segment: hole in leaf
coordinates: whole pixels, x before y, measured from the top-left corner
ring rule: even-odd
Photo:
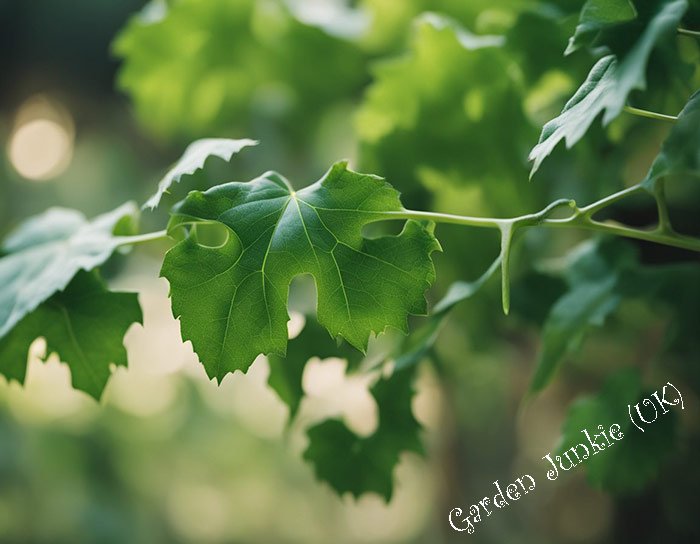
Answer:
[[[369,239],[379,238],[385,236],[397,236],[402,230],[406,221],[398,220],[387,220],[383,221],[379,221],[370,223],[363,226],[362,231],[362,237]]]
[[[288,298],[288,307],[291,312],[297,312],[305,316],[316,316],[317,296],[317,291],[314,277],[310,274],[302,274],[293,278],[290,284],[290,288]]]
[[[236,239],[236,237],[230,237],[231,232],[229,228],[222,224],[217,222],[208,222],[204,223],[198,223],[192,227],[195,234],[198,245],[208,248],[221,248],[228,244],[230,238]]]

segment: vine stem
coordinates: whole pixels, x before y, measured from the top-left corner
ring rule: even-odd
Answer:
[[[694,31],[682,28],[678,28],[677,30],[678,34],[689,36],[693,37],[700,38],[700,32],[698,31]]]
[[[678,118],[675,116],[668,115],[629,106],[625,105],[623,109],[628,113],[639,116],[652,119],[665,121],[672,122],[676,122]]]
[[[438,223],[446,223],[477,227],[497,228],[503,232],[506,227],[517,228],[539,226],[553,228],[579,228],[667,245],[700,252],[700,239],[682,235],[674,232],[670,225],[663,192],[663,184],[655,191],[654,196],[657,202],[659,211],[659,225],[652,229],[640,229],[624,225],[611,221],[598,221],[593,219],[594,214],[616,202],[634,194],[647,191],[640,185],[635,185],[579,209],[573,201],[567,200],[557,201],[538,213],[525,215],[509,219],[485,218],[421,211],[405,210],[398,212],[383,212],[381,217],[401,219],[429,220]],[[551,218],[547,216],[555,209],[568,205],[572,210],[571,216],[564,218]]]
[[[539,212],[509,219],[485,218],[430,212],[407,210],[379,213],[377,219],[403,219],[428,220],[438,223],[448,223],[466,226],[498,229],[501,236],[501,249],[499,258],[502,274],[502,303],[504,313],[508,314],[510,303],[509,259],[514,235],[518,229],[539,226],[553,228],[579,228],[612,235],[647,241],[688,250],[700,252],[700,239],[678,234],[673,230],[667,208],[663,180],[658,178],[650,188],[643,183],[627,188],[586,206],[579,208],[573,200],[558,200],[552,203]],[[611,221],[597,221],[592,217],[599,211],[631,195],[642,192],[651,193],[657,204],[658,216],[658,225],[652,229],[639,229]],[[551,212],[563,207],[569,207],[570,215],[564,218],[550,218]]]
[[[119,246],[132,245],[154,241],[168,238],[167,230],[162,230],[154,232],[131,236],[124,236],[119,238]]]

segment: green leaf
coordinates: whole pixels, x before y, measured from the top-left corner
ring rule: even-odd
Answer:
[[[307,363],[311,358],[316,357],[323,359],[331,357],[340,357],[348,361],[349,366],[354,366],[362,358],[362,354],[345,343],[339,343],[311,316],[307,316],[306,325],[297,337],[289,341],[285,358],[273,353],[268,356],[270,371],[268,383],[290,410],[289,423],[295,417],[304,394],[302,383],[303,374]]]
[[[628,413],[628,404],[633,406],[652,393],[642,390],[638,370],[626,369],[615,374],[608,379],[598,395],[578,400],[570,409],[563,427],[562,446],[558,449],[560,454],[579,443],[586,443],[585,435],[581,431],[586,428],[591,436],[598,431],[597,426],[602,425],[607,431],[612,424],[619,424],[624,436],[620,441],[583,461],[589,482],[594,486],[615,494],[627,494],[639,492],[656,476],[663,460],[673,448],[676,429],[676,413],[671,411],[663,416],[660,409],[657,421],[645,427],[644,434],[632,425]]]
[[[9,333],[0,339],[0,373],[23,384],[25,378],[29,347],[36,338],[45,337],[47,345],[47,356],[55,351],[70,368],[73,387],[99,399],[112,372],[111,365],[127,366],[127,355],[123,345],[123,337],[132,323],[142,321],[142,315],[136,294],[109,292],[97,274],[80,271],[75,276],[66,289],[55,294],[19,322]]]
[[[348,41],[331,36],[322,30],[302,23],[290,14],[282,2],[260,2],[256,0],[180,0],[167,3],[167,9],[152,4],[129,22],[116,38],[113,47],[115,54],[123,60],[116,84],[132,98],[137,117],[160,137],[196,138],[244,133],[254,126],[275,121],[274,126],[301,138],[308,138],[315,123],[342,96],[352,98],[364,82],[363,56],[357,47]],[[323,74],[323,82],[319,85],[319,74]]]
[[[522,187],[521,181],[528,169],[523,151],[534,135],[534,130],[522,108],[522,83],[505,48],[503,36],[473,34],[451,19],[431,14],[418,19],[406,54],[375,63],[372,70],[374,78],[355,117],[355,127],[362,146],[362,162],[396,182],[411,206],[426,206],[426,192],[435,193],[437,199],[451,193],[457,195],[467,184],[484,193],[484,204],[479,213],[510,214],[515,206],[527,207],[526,195],[514,196]]]
[[[700,178],[700,91],[696,91],[691,97],[681,112],[669,135],[662,145],[661,151],[655,159],[642,185],[649,191],[653,193],[657,181],[671,175],[686,175]]]
[[[578,347],[589,329],[594,326],[602,326],[607,316],[617,308],[622,298],[619,286],[621,275],[633,258],[626,244],[594,242],[585,244],[573,251],[567,260],[566,279],[569,289],[552,307],[544,325],[541,343],[542,344],[535,372],[530,387],[530,393],[538,392],[549,383],[563,358]]]
[[[630,0],[587,0],[581,11],[580,18],[574,34],[570,39],[564,55],[569,55],[584,46],[589,44],[602,29],[617,25],[632,20],[637,17],[637,11]]]
[[[118,247],[129,240],[122,235],[130,234],[137,214],[137,209],[133,203],[128,203],[89,222],[77,211],[60,208],[53,208],[42,214],[28,220],[6,239],[2,248],[3,256],[0,261],[0,339],[8,334],[24,317],[57,292],[64,290],[76,274],[81,270],[89,271],[104,263]]]
[[[170,282],[173,314],[180,319],[183,338],[191,341],[209,376],[220,380],[229,372],[247,369],[257,355],[273,353],[284,356],[287,344],[287,301],[290,281],[298,275],[311,274],[315,279],[318,295],[317,313],[319,322],[335,337],[342,337],[359,350],[365,350],[371,333],[378,334],[390,327],[407,332],[407,315],[426,313],[424,293],[435,279],[430,253],[441,249],[430,228],[415,221],[407,221],[401,234],[371,239],[362,237],[362,227],[372,222],[388,219],[403,210],[397,192],[381,178],[351,172],[342,161],[334,165],[321,180],[302,190],[294,191],[287,180],[275,173],[268,173],[248,183],[228,183],[203,192],[193,192],[174,209],[169,229],[191,225],[189,236],[170,250],[165,258],[161,274]],[[196,242],[196,224],[214,222],[230,228],[228,240],[220,247],[203,247]]]
[[[568,149],[582,138],[598,115],[604,113],[602,121],[605,126],[621,113],[629,95],[634,90],[644,89],[646,85],[645,73],[650,54],[654,47],[663,40],[672,37],[687,8],[687,0],[663,0],[647,19],[639,23],[643,29],[629,49],[621,55],[611,54],[600,59],[592,68],[586,80],[567,103],[559,116],[547,123],[543,128],[538,144],[532,149],[529,158],[534,161],[530,176],[534,175],[544,160],[563,138]]]
[[[471,297],[480,290],[483,285],[494,275],[501,265],[502,260],[500,255],[485,272],[479,278],[472,282],[457,281],[452,284],[445,295],[435,306],[431,314],[422,325],[401,341],[394,354],[395,366],[397,370],[410,366],[414,366],[429,353],[437,340],[447,317],[455,306],[461,302]]]
[[[411,405],[416,366],[410,366],[400,370],[395,370],[390,377],[382,377],[370,390],[377,403],[379,423],[374,433],[367,437],[358,436],[341,421],[336,419],[327,420],[308,429],[309,445],[303,457],[313,465],[317,478],[326,482],[339,494],[349,493],[358,498],[362,493],[375,492],[388,502],[392,496],[394,488],[393,472],[402,452],[411,452],[423,454],[423,447],[419,437],[420,425],[413,415]]]
[[[195,141],[189,145],[182,156],[177,162],[165,175],[159,182],[157,192],[144,204],[144,208],[156,209],[162,197],[174,183],[179,183],[183,176],[192,175],[199,170],[203,169],[207,160],[211,157],[218,157],[226,161],[230,161],[233,155],[238,153],[245,147],[257,145],[257,141],[246,139],[239,140],[218,138],[210,138]]]

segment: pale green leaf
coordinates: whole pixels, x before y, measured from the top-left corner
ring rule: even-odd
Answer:
[[[137,207],[132,203],[128,203],[113,211],[89,221],[77,211],[59,208],[53,208],[42,214],[28,220],[7,238],[2,247],[3,256],[0,261],[0,339],[8,334],[16,324],[55,293],[64,290],[80,269],[88,271],[103,264],[127,238],[119,235],[128,234],[137,214]]]

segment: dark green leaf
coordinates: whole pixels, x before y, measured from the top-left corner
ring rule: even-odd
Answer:
[[[47,344],[47,355],[55,352],[70,368],[73,386],[99,400],[112,371],[110,365],[127,366],[127,355],[123,345],[123,337],[132,323],[142,321],[142,315],[136,294],[110,292],[95,273],[80,271],[75,276],[66,289],[55,294],[24,318],[6,335],[0,339],[0,373],[23,384],[25,378],[29,347],[36,338],[44,337]]]
[[[628,403],[633,406],[646,397],[650,397],[651,393],[642,390],[639,374],[635,369],[626,369],[610,377],[598,395],[578,400],[570,409],[563,427],[562,446],[558,449],[560,454],[579,443],[587,443],[582,430],[587,429],[591,435],[598,432],[597,426],[602,425],[607,431],[613,423],[620,425],[624,437],[613,445],[589,457],[584,463],[589,482],[594,486],[616,494],[626,494],[639,492],[655,477],[664,458],[673,449],[676,424],[676,413],[671,411],[663,415],[660,409],[657,421],[646,426],[644,434],[632,425],[628,413]]]
[[[686,175],[700,178],[700,91],[696,91],[681,112],[668,137],[662,145],[662,149],[654,161],[643,183],[646,189],[652,193],[657,180],[672,175]]]
[[[531,393],[539,391],[549,383],[562,359],[578,347],[587,331],[593,326],[602,326],[607,316],[616,309],[622,299],[619,287],[621,275],[633,258],[625,244],[593,242],[585,244],[571,252],[567,260],[565,276],[569,289],[552,307],[546,320],[542,334],[541,347],[536,369],[530,388]]]
[[[289,407],[290,413],[289,421],[291,422],[296,414],[304,394],[302,383],[303,373],[307,363],[313,356],[322,359],[332,357],[340,357],[346,359],[350,366],[354,366],[363,355],[345,343],[339,343],[332,338],[328,331],[321,326],[312,316],[307,316],[306,323],[303,329],[297,337],[289,341],[287,348],[286,356],[282,357],[273,353],[268,356],[270,371],[268,382],[285,404]]]
[[[574,34],[570,39],[565,54],[567,55],[590,43],[600,30],[632,20],[637,16],[637,11],[630,0],[587,0],[581,11],[579,23]]]
[[[308,429],[310,443],[303,457],[313,465],[317,478],[327,482],[339,495],[349,492],[356,497],[368,492],[375,492],[389,502],[394,489],[393,472],[402,452],[424,453],[419,434],[420,426],[413,416],[411,404],[416,366],[411,366],[396,371],[389,378],[383,377],[370,389],[377,403],[379,421],[377,430],[368,437],[360,437],[353,432],[340,420],[327,420]]]
[[[605,126],[621,113],[629,95],[633,90],[644,89],[646,85],[646,69],[650,54],[657,43],[674,35],[677,27],[687,8],[687,0],[662,0],[647,20],[641,22],[643,30],[631,47],[620,56],[613,54],[608,55],[599,60],[591,70],[586,80],[564,107],[560,115],[546,124],[543,129],[538,143],[531,151],[530,158],[533,162],[531,177],[537,171],[542,162],[553,150],[561,140],[565,140],[568,149],[582,138],[598,115],[604,112],[602,121]]]
[[[446,318],[456,305],[474,295],[495,273],[501,265],[501,259],[499,256],[481,277],[472,282],[465,282],[461,281],[453,283],[446,294],[435,306],[431,314],[423,325],[404,338],[396,349],[394,356],[396,369],[401,369],[408,366],[413,366],[426,356],[435,344]]]

